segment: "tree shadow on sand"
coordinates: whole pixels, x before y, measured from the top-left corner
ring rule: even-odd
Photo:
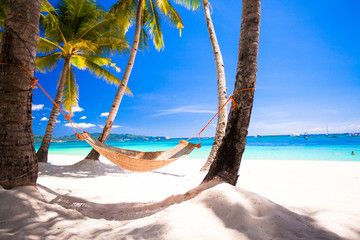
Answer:
[[[38,187],[52,195],[53,199],[48,203],[57,204],[67,209],[73,209],[90,218],[120,221],[129,220],[133,220],[150,216],[176,204],[180,204],[186,201],[190,201],[197,206],[204,206],[209,209],[223,222],[225,227],[231,229],[235,230],[245,235],[250,239],[264,239],[264,235],[270,238],[285,239],[320,239],[327,240],[343,239],[334,233],[321,227],[313,217],[301,215],[258,195],[239,188],[236,191],[240,200],[234,201],[234,196],[228,197],[228,194],[219,194],[226,188],[234,188],[230,185],[211,182],[193,189],[186,193],[173,196],[159,202],[137,203],[127,203],[105,204],[96,203],[80,198],[62,195],[40,185]],[[150,235],[153,228],[148,229]],[[219,184],[223,188],[217,189]],[[188,218],[192,217],[190,212]]]
[[[204,196],[200,201],[207,207],[211,208],[214,214],[223,222],[226,227],[240,232],[245,235],[250,239],[311,239],[331,240],[342,239],[339,235],[321,227],[314,218],[296,213],[259,195],[252,193],[240,188],[235,188],[238,196],[234,197],[234,195],[230,198],[225,194],[215,197]],[[239,199],[239,201],[234,201],[234,198]],[[264,238],[264,235],[269,237]]]
[[[97,160],[92,160],[84,159],[72,165],[67,165],[63,166],[44,163],[39,163],[39,175],[45,176],[62,177],[87,178],[93,178],[101,176],[110,175],[129,174],[133,173],[131,171],[125,170],[115,165],[111,164],[107,164]],[[167,175],[175,177],[183,177],[186,175],[181,175],[160,171],[152,171],[153,174]]]
[[[5,239],[10,236],[14,239],[24,239],[28,236],[50,236],[54,239],[76,239],[80,237],[96,239],[102,239],[116,236],[116,239],[160,239],[179,225],[169,224],[160,219],[176,219],[181,211],[182,219],[189,219],[191,224],[180,224],[181,232],[197,228],[196,224],[191,221],[196,213],[186,210],[190,203],[196,209],[201,208],[212,213],[213,219],[207,219],[218,225],[220,229],[225,228],[249,239],[320,239],[325,240],[342,239],[338,235],[320,226],[314,218],[298,214],[265,198],[245,190],[222,183],[210,182],[193,189],[186,193],[170,197],[160,202],[102,204],[96,203],[80,198],[63,195],[41,185],[37,185],[38,191],[33,187],[21,187],[14,190],[5,190],[0,187],[0,209],[2,213],[0,217],[0,238]],[[134,220],[150,216],[156,213],[162,214],[156,218],[130,226],[128,220]],[[209,232],[204,235],[209,236],[213,230],[209,229]],[[206,219],[198,224],[206,224]],[[8,208],[10,201],[12,209]],[[159,213],[166,208],[170,209]],[[218,221],[223,222],[219,226]],[[186,206],[181,204],[186,202]],[[107,222],[102,220],[112,220]],[[69,229],[64,231],[64,227]]]
[[[67,209],[74,209],[76,210],[85,216],[96,219],[117,220],[117,221],[132,220],[150,216],[172,205],[177,204],[192,199],[204,190],[204,186],[193,189],[184,194],[181,194],[169,197],[162,201],[156,202],[143,202],[145,203],[137,202],[123,203],[105,204],[92,202],[82,198],[64,195],[58,193],[42,185],[38,184],[38,188],[46,191],[48,196],[51,195],[53,196],[51,200],[48,199],[50,204],[57,204]]]

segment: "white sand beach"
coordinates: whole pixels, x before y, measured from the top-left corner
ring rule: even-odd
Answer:
[[[206,160],[185,158],[156,171],[144,173],[135,173],[123,170],[103,159],[96,162],[90,161],[75,163],[82,158],[78,156],[50,155],[50,164],[40,164],[39,169],[38,187],[18,187],[11,190],[0,189],[0,239],[237,239],[351,239],[355,240],[360,239],[360,162],[244,160],[241,165],[239,181],[236,187],[223,183],[211,183],[198,187],[205,174],[198,171]]]

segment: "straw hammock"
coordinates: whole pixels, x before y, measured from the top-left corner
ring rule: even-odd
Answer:
[[[165,151],[147,152],[143,152],[137,151],[118,148],[107,145],[91,137],[89,133],[86,132],[81,135],[85,141],[89,144],[97,151],[102,155],[113,163],[122,168],[128,170],[132,171],[141,172],[151,171],[165,166],[175,161],[180,158],[185,156],[191,153],[198,145],[194,144],[184,141],[180,142],[177,146]]]

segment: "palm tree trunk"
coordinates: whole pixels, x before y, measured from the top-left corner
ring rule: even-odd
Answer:
[[[36,154],[39,161],[40,162],[48,162],[48,152],[51,139],[56,122],[58,114],[59,114],[59,110],[55,104],[53,104],[52,110],[50,115],[45,133],[41,143],[41,145]],[[64,60],[65,61],[59,83],[57,93],[55,98],[55,102],[59,107],[61,104],[65,84],[68,74],[69,74],[70,62],[71,57],[67,56]]]
[[[217,75],[218,97],[218,111],[225,104],[227,100],[226,91],[226,83],[224,65],[222,56],[211,17],[209,3],[207,0],[202,0],[206,22],[213,51],[215,59]],[[214,142],[210,153],[208,157],[207,161],[201,169],[201,171],[208,171],[210,166],[214,160],[217,151],[225,134],[226,125],[227,119],[227,108],[225,107],[219,112],[218,117],[217,124]]]
[[[210,169],[203,182],[207,182],[213,180],[226,182],[230,184],[236,185],[238,177],[238,173],[243,153],[245,149],[246,140],[253,102],[254,90],[249,90],[236,93],[239,90],[247,88],[255,88],[257,71],[257,60],[259,39],[260,19],[260,0],[243,0],[242,5],[242,13],[238,60],[237,73],[233,98],[238,106],[231,108],[226,130],[226,133],[220,146],[214,161]]]
[[[110,133],[113,123],[118,111],[121,102],[126,89],[127,85],[134,63],[139,43],[141,28],[141,21],[144,1],[140,0],[139,3],[136,16],[136,24],[134,37],[131,51],[127,65],[125,69],[123,77],[120,85],[118,90],[116,94],[111,108],[104,127],[102,132],[98,139],[99,141],[104,143],[108,137]],[[90,153],[86,157],[85,159],[89,159],[98,160],[99,158],[99,154],[96,150],[92,149]]]
[[[35,59],[37,48],[37,36],[39,32],[38,26],[40,14],[41,0],[9,0],[8,5],[8,11],[5,29],[3,36],[0,58],[0,62],[5,64],[0,65],[0,117],[1,121],[0,128],[0,185],[6,188],[10,188],[23,185],[35,185],[38,173],[32,129],[32,77],[24,70],[18,66],[24,67],[33,75],[35,68]]]

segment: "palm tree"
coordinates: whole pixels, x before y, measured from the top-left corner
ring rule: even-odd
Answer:
[[[134,64],[137,51],[139,47],[146,48],[148,45],[149,34],[153,41],[156,49],[159,50],[164,48],[163,36],[161,29],[161,15],[168,20],[171,25],[177,27],[180,31],[180,35],[183,27],[182,21],[180,16],[172,6],[168,0],[159,1],[149,0],[120,0],[115,4],[113,5],[110,11],[118,16],[120,24],[127,29],[132,25],[135,19],[135,32],[129,59],[122,78],[120,86],[116,94],[104,127],[102,132],[98,139],[101,142],[105,142],[109,135],[128,82]],[[86,159],[99,159],[99,153],[92,149],[90,153],[86,157]]]
[[[116,76],[104,68],[104,66],[117,68],[107,56],[116,52],[121,53],[128,48],[128,44],[124,39],[124,30],[117,25],[117,19],[113,14],[108,14],[93,1],[83,0],[64,0],[59,3],[56,11],[49,3],[45,9],[46,15],[42,15],[40,21],[45,33],[45,37],[39,37],[38,42],[38,51],[44,55],[36,58],[37,69],[42,72],[52,70],[62,59],[64,63],[61,75],[58,84],[58,88],[55,101],[59,107],[62,101],[64,109],[71,114],[73,106],[77,106],[78,90],[73,67],[83,70],[88,70],[98,76],[113,83],[120,84],[121,82]],[[59,111],[56,105],[54,104],[50,115],[45,134],[40,147],[37,153],[37,156],[40,162],[47,162],[49,145]],[[125,92],[130,93],[128,87]]]
[[[29,75],[34,73],[35,69],[35,62],[37,37],[39,32],[38,28],[41,4],[41,0],[9,0],[6,21],[2,41],[0,60],[0,102],[0,114],[1,118],[0,131],[0,184],[5,188],[10,188],[23,185],[35,185],[38,175],[32,128],[32,77]],[[28,70],[29,74],[23,69],[20,66]]]
[[[225,134],[226,125],[227,119],[227,108],[223,107],[227,100],[226,89],[226,82],[224,64],[219,44],[216,35],[214,26],[212,20],[210,10],[210,4],[208,0],[201,0],[203,6],[205,18],[209,35],[210,40],[215,60],[217,75],[217,81],[218,103],[218,110],[220,111],[218,115],[215,137],[211,151],[208,157],[207,161],[201,169],[201,171],[208,171],[210,166],[213,161],[217,151]],[[195,9],[199,8],[200,0],[182,0],[177,3],[184,5],[189,9]]]
[[[211,151],[205,164],[201,169],[201,171],[208,171],[210,166],[214,160],[214,159],[225,133],[228,112],[227,107],[221,108],[226,103],[227,99],[226,88],[226,82],[224,64],[222,56],[219,45],[217,39],[214,26],[213,25],[210,12],[210,3],[206,0],[202,0],[203,7],[207,26],[214,56],[215,60],[217,75],[217,80],[218,102],[218,108],[220,111],[218,115],[215,137]]]
[[[242,5],[241,27],[239,47],[237,71],[235,86],[233,97],[237,105],[233,105],[230,112],[225,135],[208,173],[202,182],[207,182],[213,180],[226,182],[230,184],[236,185],[238,177],[238,173],[243,153],[245,149],[246,139],[253,104],[254,90],[256,84],[257,64],[258,47],[259,41],[260,17],[261,0],[243,0]]]

